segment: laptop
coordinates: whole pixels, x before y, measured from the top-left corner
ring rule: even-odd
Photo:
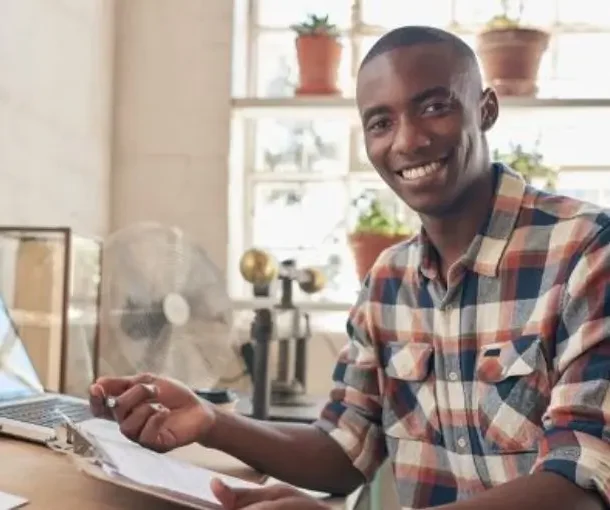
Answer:
[[[58,435],[57,431],[68,416],[75,424],[93,417],[87,400],[66,395],[52,393],[45,390],[6,307],[4,300],[0,297],[0,434],[40,443],[48,444],[56,440]]]

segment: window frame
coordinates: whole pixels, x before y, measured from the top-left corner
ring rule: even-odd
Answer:
[[[236,36],[243,48],[234,48],[234,55],[241,54],[245,60],[241,84],[233,85],[231,167],[233,187],[229,193],[231,216],[238,219],[231,222],[229,238],[229,285],[232,296],[239,300],[248,299],[251,289],[243,280],[237,271],[239,254],[253,245],[254,195],[256,184],[261,182],[278,183],[317,181],[321,182],[342,180],[348,189],[367,182],[379,182],[378,175],[360,162],[358,143],[361,129],[357,122],[352,122],[349,132],[347,159],[348,170],[345,174],[299,173],[277,173],[260,171],[256,167],[256,119],[267,116],[272,119],[296,115],[311,116],[311,106],[329,115],[341,118],[354,117],[353,99],[349,97],[331,98],[270,98],[257,96],[258,72],[258,38],[261,33],[280,33],[290,31],[289,27],[262,26],[258,16],[260,3],[266,0],[236,0],[236,16],[240,16],[240,29]],[[351,69],[352,78],[356,74],[358,63],[362,57],[360,50],[362,37],[381,35],[388,29],[367,24],[362,18],[362,0],[351,0],[351,27],[344,33],[348,36],[352,56]],[[610,27],[579,23],[559,22],[559,5],[561,0],[553,0],[555,8],[553,15],[554,21],[547,27],[551,33],[549,50],[555,74],[558,58],[557,34],[610,33]],[[578,106],[610,109],[610,97],[598,99],[592,98],[581,99],[559,98],[536,99],[524,98],[509,99],[505,102],[510,107],[525,108]],[[455,21],[457,0],[451,0],[452,22],[447,28],[460,35],[474,35],[482,26],[475,24],[459,24]],[[351,302],[325,301],[313,296],[309,304],[317,309],[347,309]],[[576,166],[584,171],[595,170],[610,171],[610,160],[603,166]],[[574,165],[569,167],[559,166],[560,170],[575,171]]]

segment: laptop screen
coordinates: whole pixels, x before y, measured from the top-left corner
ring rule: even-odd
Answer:
[[[0,297],[0,401],[42,394],[44,389],[24,346],[9,315],[2,297]]]

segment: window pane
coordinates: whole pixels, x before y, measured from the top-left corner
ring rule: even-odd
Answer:
[[[502,13],[500,1],[480,0],[456,0],[456,21],[460,24],[471,26],[481,25],[485,24],[495,16]],[[554,22],[555,0],[536,0],[523,3],[524,7],[521,18],[523,22],[535,26],[548,27]],[[519,1],[509,1],[509,16],[514,17],[519,17]]]
[[[333,23],[341,27],[348,27],[350,23],[351,13],[351,0],[259,0],[259,24],[264,26],[285,27],[304,21],[310,13],[318,16],[329,15],[329,23]]]
[[[259,183],[255,185],[255,196],[253,244],[268,250],[279,260],[294,258],[299,266],[311,265],[321,268],[329,281],[325,290],[313,298],[340,301],[353,299],[358,284],[354,277],[347,242],[346,219],[348,208],[348,195],[346,185],[342,182],[325,182],[323,183]]]
[[[561,171],[559,175],[558,184],[558,192],[565,195],[598,204],[603,207],[610,207],[610,165],[607,169],[590,171],[580,170]]]
[[[498,122],[488,135],[491,148],[499,148],[504,151],[512,144],[520,143],[527,148],[533,147],[537,139],[541,140],[539,148],[545,162],[553,165],[574,166],[595,166],[610,165],[610,157],[607,151],[607,136],[601,127],[606,125],[610,110],[605,108],[582,108],[566,108],[540,109],[517,109],[501,108]],[[591,128],[583,130],[583,126]]]
[[[353,229],[357,222],[359,214],[365,211],[371,199],[379,200],[383,209],[389,214],[393,215],[401,221],[412,227],[418,225],[418,220],[413,216],[413,212],[405,205],[380,177],[375,176],[373,179],[352,182],[350,189],[350,206],[348,222],[349,229]]]
[[[284,32],[265,32],[261,33],[258,40],[257,57],[256,61],[258,78],[257,83],[257,95],[264,97],[290,97],[294,95],[294,91],[298,83],[298,68],[295,45],[295,35],[290,31]],[[341,62],[339,72],[339,87],[345,93],[349,93],[352,87],[351,70],[351,46],[348,39],[342,37],[341,41],[343,45]]]
[[[303,183],[274,183],[260,182],[255,185],[254,198],[253,239],[256,245],[268,248],[282,248],[286,249],[313,248],[325,244],[338,242],[345,224],[347,208],[347,189],[342,181],[317,183],[313,182]]]
[[[563,23],[579,23],[610,27],[610,9],[607,3],[596,0],[558,0],[559,20]]]
[[[561,84],[562,96],[581,97],[610,97],[610,68],[606,65],[601,65],[599,60],[594,54],[610,44],[610,33],[577,33],[575,34],[563,34],[558,36],[558,55],[556,71],[556,75]]]
[[[441,27],[448,26],[451,20],[451,0],[430,0],[422,2],[411,1],[383,0],[362,0],[362,16],[363,20],[366,24],[375,25],[388,28],[392,28],[409,24],[421,24],[437,26]]]
[[[346,172],[349,147],[349,122],[338,120],[321,120],[315,121],[300,119],[289,120],[261,119],[256,124],[257,147],[256,152],[256,170],[276,173],[297,172],[342,173]]]
[[[346,240],[348,235],[344,232],[341,243],[322,245],[314,249],[289,250],[285,249],[278,249],[272,250],[273,256],[279,261],[290,259],[294,259],[298,267],[315,267],[321,270],[326,278],[326,284],[323,290],[311,296],[301,292],[295,284],[294,288],[294,301],[307,300],[352,303],[356,298],[359,287],[352,255]]]
[[[491,19],[498,11],[498,2],[495,2],[487,0],[456,0],[456,22],[463,25],[480,25],[485,23]]]

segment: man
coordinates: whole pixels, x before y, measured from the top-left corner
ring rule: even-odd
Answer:
[[[91,405],[97,414],[105,413],[102,396],[119,394],[115,417],[127,436],[153,449],[166,450],[194,441],[226,451],[268,474],[295,485],[336,493],[349,493],[372,476],[388,454],[392,460],[401,505],[406,509],[442,506],[445,510],[598,509],[610,503],[610,394],[608,390],[610,371],[610,248],[610,216],[592,206],[567,198],[548,195],[529,186],[511,170],[490,162],[486,134],[498,118],[498,100],[492,90],[484,90],[474,54],[462,41],[443,31],[425,27],[402,27],[383,36],[362,62],[357,81],[357,98],[368,156],[381,177],[422,219],[421,235],[382,253],[369,275],[348,320],[349,342],[340,357],[334,375],[337,385],[319,422],[312,426],[265,423],[226,413],[201,404],[189,390],[173,382],[148,376],[100,381],[91,388]],[[272,509],[320,509],[325,505],[285,487],[239,492],[215,483],[213,488],[225,508]]]

